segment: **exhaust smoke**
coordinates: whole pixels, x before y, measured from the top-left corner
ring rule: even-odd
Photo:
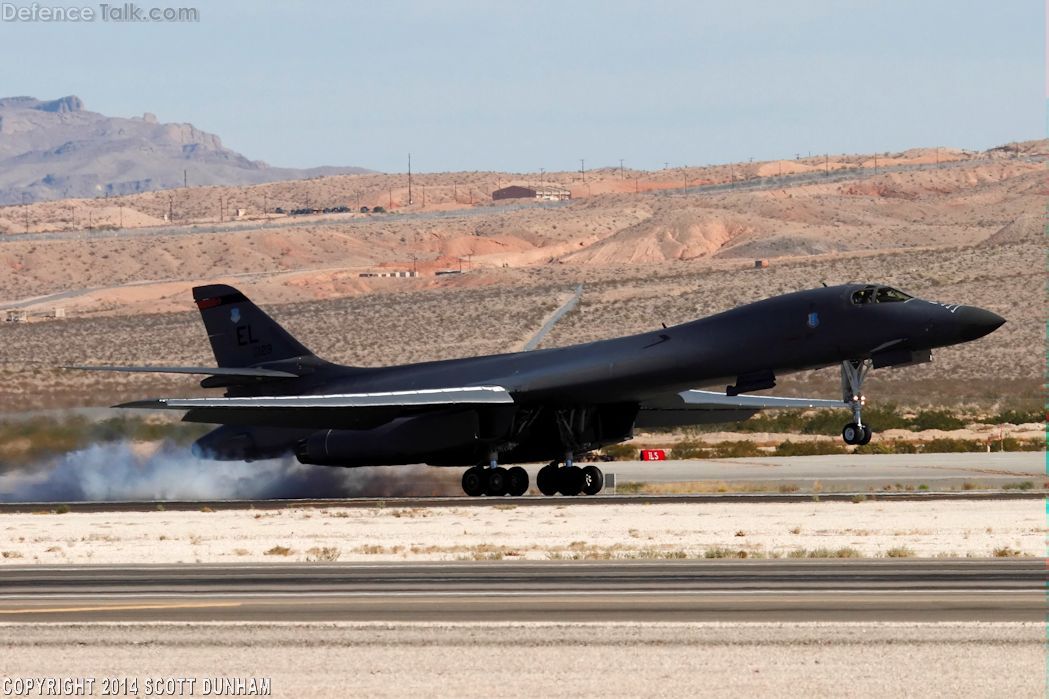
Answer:
[[[441,469],[424,466],[343,468],[301,464],[291,456],[251,463],[207,460],[192,456],[186,446],[165,441],[152,443],[117,441],[96,444],[19,467],[0,464],[0,502],[62,502],[85,501],[275,499],[461,495],[459,469]]]

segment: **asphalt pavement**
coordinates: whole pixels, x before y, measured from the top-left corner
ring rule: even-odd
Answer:
[[[1036,621],[1045,619],[1047,570],[1042,559],[850,559],[808,560],[780,559],[775,560],[475,562],[142,566],[11,566],[0,568],[0,622],[240,621],[244,622],[395,621]]]

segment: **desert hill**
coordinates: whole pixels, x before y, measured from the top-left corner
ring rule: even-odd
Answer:
[[[0,204],[21,202],[24,193],[30,201],[119,195],[183,186],[184,178],[196,185],[230,184],[237,185],[364,171],[360,168],[317,168],[306,170],[275,168],[224,147],[218,136],[199,130],[190,124],[162,123],[152,113],[133,118],[111,117],[86,110],[80,97],[69,96],[47,102],[30,97],[0,98]]]
[[[307,345],[336,362],[377,365],[515,350],[576,283],[586,283],[582,304],[557,326],[543,344],[553,346],[642,331],[698,317],[763,297],[827,283],[863,280],[888,283],[933,300],[981,305],[1003,315],[1010,322],[982,341],[938,352],[934,364],[877,373],[878,395],[903,401],[1040,401],[1044,317],[1044,209],[1049,183],[1045,170],[1049,141],[1037,141],[973,153],[932,148],[885,155],[856,155],[645,172],[609,168],[582,173],[429,173],[415,176],[410,204],[404,175],[369,173],[236,187],[194,187],[100,199],[73,199],[0,209],[0,310],[27,311],[35,322],[0,324],[0,401],[12,408],[113,402],[147,394],[193,391],[192,384],[170,377],[80,375],[53,369],[62,363],[199,364],[211,361],[188,289],[203,282],[234,283],[281,318]],[[512,182],[535,183],[542,177],[572,190],[571,202],[493,204],[490,191]],[[393,213],[275,214],[274,207],[309,201],[313,207],[355,204],[393,206]],[[783,391],[834,393],[836,376],[832,371],[785,381]],[[381,278],[374,272],[418,270],[418,278]],[[65,320],[44,320],[58,306],[68,312]],[[754,259],[769,260],[768,269],[754,270]],[[228,212],[237,208],[247,213],[231,222]]]

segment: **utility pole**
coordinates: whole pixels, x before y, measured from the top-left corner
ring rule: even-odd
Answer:
[[[393,188],[389,189],[389,209],[391,209],[392,211],[393,206],[392,189]]]
[[[417,271],[417,255],[413,253],[411,257],[413,264],[413,277],[417,277],[418,276]]]
[[[268,194],[264,194],[264,199],[263,214],[264,218],[268,213]]]
[[[173,196],[169,194],[169,208],[168,221],[172,223],[174,219],[173,214]]]
[[[874,174],[876,175],[877,174],[878,166],[877,155],[875,152],[874,157]]]
[[[664,164],[664,170],[668,169],[670,163],[666,162]]]
[[[75,206],[70,206],[71,218],[71,225],[74,230],[76,227],[76,211]]]
[[[580,166],[581,178],[584,183],[585,181],[585,160],[581,158],[580,161]]]
[[[620,158],[619,160],[620,168],[619,166],[620,171],[621,179],[624,179],[624,169],[623,162],[624,164],[624,159]]]
[[[413,202],[412,191],[411,166],[411,155],[412,154],[408,153],[408,203],[410,206]]]
[[[119,208],[119,228],[122,229],[124,228],[124,221],[123,217],[124,207],[122,204]]]
[[[825,173],[828,177],[829,175],[829,154],[825,154]]]
[[[639,186],[638,177],[639,176],[635,175],[635,194],[639,193]]]
[[[22,192],[22,206],[24,215],[25,229],[25,233],[28,234],[29,232],[29,215],[27,205],[27,198],[28,196],[26,192]]]
[[[545,178],[545,168],[540,168],[540,186],[543,186]]]
[[[358,189],[356,192],[355,190],[356,200],[356,207],[359,213],[360,207],[360,192]]]
[[[188,188],[188,172],[185,168],[184,171],[184,188]]]

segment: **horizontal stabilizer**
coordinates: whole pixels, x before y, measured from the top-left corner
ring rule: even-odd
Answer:
[[[369,393],[313,395],[197,398],[177,398],[137,401],[113,406],[118,408],[190,410],[195,409],[237,409],[241,410],[302,409],[315,410],[324,409],[373,408],[387,407],[398,408],[442,405],[514,403],[513,398],[505,388],[494,386],[480,386]]]
[[[260,368],[238,367],[189,367],[167,366],[63,366],[62,369],[73,370],[119,372],[132,373],[165,373],[241,377],[274,378],[298,378],[297,374],[284,371]]]

